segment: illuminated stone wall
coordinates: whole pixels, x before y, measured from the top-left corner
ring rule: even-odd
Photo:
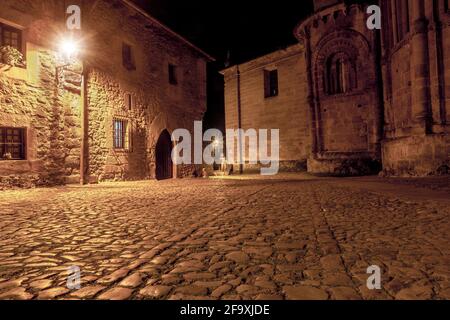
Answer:
[[[63,83],[57,83],[56,78],[55,61],[52,53],[42,48],[29,46],[30,52],[27,62],[35,66],[29,69],[11,68],[4,65],[0,80],[0,126],[26,128],[26,160],[0,161],[0,187],[13,185],[24,186],[62,184],[73,178],[78,179],[79,175],[80,135],[80,95],[64,89]]]
[[[154,148],[161,132],[166,129],[170,132],[178,128],[192,129],[194,120],[201,121],[206,110],[206,66],[204,58],[183,43],[164,32],[156,25],[130,9],[110,2],[103,1],[98,4],[90,19],[96,24],[88,25],[89,30],[95,30],[95,36],[89,45],[97,52],[105,52],[105,54],[92,56],[93,67],[89,77],[89,133],[91,146],[89,164],[89,172],[93,179],[138,179],[154,177],[156,165]],[[113,117],[126,118],[132,126],[131,151],[115,151],[112,145]],[[122,64],[122,46],[124,42],[132,47],[135,70],[127,70]],[[168,67],[169,63],[176,66],[177,86],[169,83]],[[132,94],[133,105],[130,111],[126,103],[125,94]],[[179,167],[178,174],[182,175],[186,171]],[[113,51],[117,54],[106,54]]]
[[[206,109],[206,58],[202,53],[155,21],[121,1],[117,0],[84,4],[82,12],[90,12],[83,17],[83,59],[87,82],[87,145],[85,156],[87,181],[94,182],[109,180],[128,180],[154,178],[155,173],[155,145],[161,132],[166,129],[170,132],[177,128],[192,129],[194,120],[201,120]],[[11,67],[0,63],[0,126],[27,128],[26,160],[0,160],[0,188],[12,186],[31,187],[37,185],[50,185],[79,182],[82,133],[82,100],[81,69],[78,65],[57,69],[56,66],[61,64],[56,53],[59,40],[64,33],[65,1],[51,0],[39,1],[5,0],[0,2],[0,22],[22,29],[23,44],[26,61],[26,68]],[[113,150],[113,119],[117,117],[127,120],[130,126],[130,149],[125,151]],[[132,71],[124,67],[122,61],[122,50],[123,42],[131,46],[135,67]],[[177,85],[169,84],[168,63],[177,66]],[[192,167],[180,168],[174,172],[178,176],[189,175]],[[132,106],[128,105],[128,95],[132,96]]]

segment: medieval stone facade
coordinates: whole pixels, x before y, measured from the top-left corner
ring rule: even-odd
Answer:
[[[448,0],[399,0],[378,2],[382,12],[382,32],[367,28],[367,5],[353,4],[349,1],[315,0],[315,14],[299,24],[294,31],[299,44],[223,71],[225,79],[226,128],[280,128],[280,155],[281,167],[298,168],[298,163],[306,163],[309,172],[340,175],[351,175],[375,173],[381,170],[387,175],[422,175],[446,173],[449,169],[450,153],[448,114],[450,70],[450,29]],[[274,95],[265,93],[273,87]],[[271,74],[277,75],[271,80]]]
[[[423,175],[448,173],[450,164],[450,38],[450,0],[434,1],[429,0],[413,1],[386,1],[381,1],[382,8],[385,12],[384,21],[385,26],[382,35],[382,64],[384,99],[384,137],[382,145],[383,166],[385,173]]]
[[[300,104],[307,105],[307,80],[303,67],[305,63],[304,51],[302,45],[295,45],[259,58],[247,63],[229,68],[225,72],[225,104],[226,128],[242,128],[246,129],[255,128],[280,128],[280,165],[285,170],[295,170],[306,168],[306,160],[311,151],[311,143],[309,137],[310,124],[307,120],[309,114],[307,108],[298,107]],[[270,72],[278,79],[278,88],[269,88]],[[250,154],[247,146],[244,157],[248,161]],[[250,169],[250,165],[246,164],[246,171]],[[267,142],[272,143],[270,134]],[[237,156],[237,143],[235,143],[235,151]],[[238,103],[242,107],[238,111]]]
[[[13,52],[0,55],[0,147],[0,186],[11,185],[25,186],[62,184],[66,182],[143,179],[182,176],[193,171],[190,167],[172,167],[167,149],[167,135],[177,128],[192,129],[195,120],[201,120],[206,109],[206,64],[210,57],[128,1],[73,1],[69,4],[79,4],[82,10],[82,30],[70,35],[80,41],[81,54],[71,62],[63,61],[58,53],[59,41],[68,35],[65,25],[66,17],[66,2],[59,0],[32,1],[28,0],[1,0],[0,5],[0,47]],[[10,58],[15,54],[23,58],[23,65]]]

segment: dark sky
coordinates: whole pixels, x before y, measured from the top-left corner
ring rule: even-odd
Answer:
[[[295,42],[292,32],[296,24],[312,12],[312,1],[304,0],[280,0],[276,1],[254,0],[154,0],[135,0],[153,16],[222,62],[225,58],[228,50],[230,50],[234,62],[240,62]]]
[[[232,64],[240,63],[297,42],[293,35],[293,28],[304,18],[312,13],[312,0],[279,0],[275,1],[253,0],[133,0],[156,18],[174,30],[217,59],[217,62],[210,65],[208,75],[208,111],[205,117],[205,126],[223,128],[223,83],[218,71],[224,67],[224,62],[229,51]]]

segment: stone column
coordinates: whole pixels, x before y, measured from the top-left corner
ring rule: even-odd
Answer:
[[[425,134],[429,132],[430,124],[430,118],[429,67],[428,38],[428,21],[425,16],[424,0],[414,0],[409,2],[412,7],[412,15],[411,20],[413,24],[411,44],[411,80],[412,84],[411,88],[412,92],[412,114],[413,130],[412,134]]]
[[[307,74],[307,83],[308,93],[307,97],[308,103],[310,107],[310,116],[311,124],[310,122],[311,130],[311,147],[312,157],[316,158],[318,152],[319,152],[317,135],[318,129],[317,131],[316,105],[316,100],[314,92],[313,74],[311,44],[310,31],[306,27],[302,35],[303,39],[302,40],[305,46],[305,55]]]

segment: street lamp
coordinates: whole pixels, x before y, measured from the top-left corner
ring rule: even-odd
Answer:
[[[80,44],[71,37],[67,38],[61,39],[59,43],[58,52],[59,59],[61,60],[62,64],[61,66],[57,66],[57,69],[63,68],[68,66],[74,63],[78,56],[80,50],[79,45]]]
[[[69,62],[73,60],[78,55],[79,49],[78,43],[73,40],[72,38],[68,38],[61,41],[59,47],[59,52],[63,59]]]
[[[86,179],[85,175],[87,167],[87,161],[86,157],[87,151],[88,122],[87,107],[87,67],[79,56],[80,52],[80,48],[79,41],[74,40],[73,36],[68,36],[64,38],[61,38],[59,42],[58,55],[62,64],[56,68],[57,83],[59,87],[60,71],[69,66],[78,64],[81,68],[81,126],[82,132],[80,154],[80,184],[83,185],[86,183]]]
[[[217,160],[216,157],[218,155],[220,144],[220,142],[215,136],[214,139],[212,143],[213,149],[213,154],[212,154],[214,158],[213,169],[215,171],[219,169],[219,164],[215,161]]]

